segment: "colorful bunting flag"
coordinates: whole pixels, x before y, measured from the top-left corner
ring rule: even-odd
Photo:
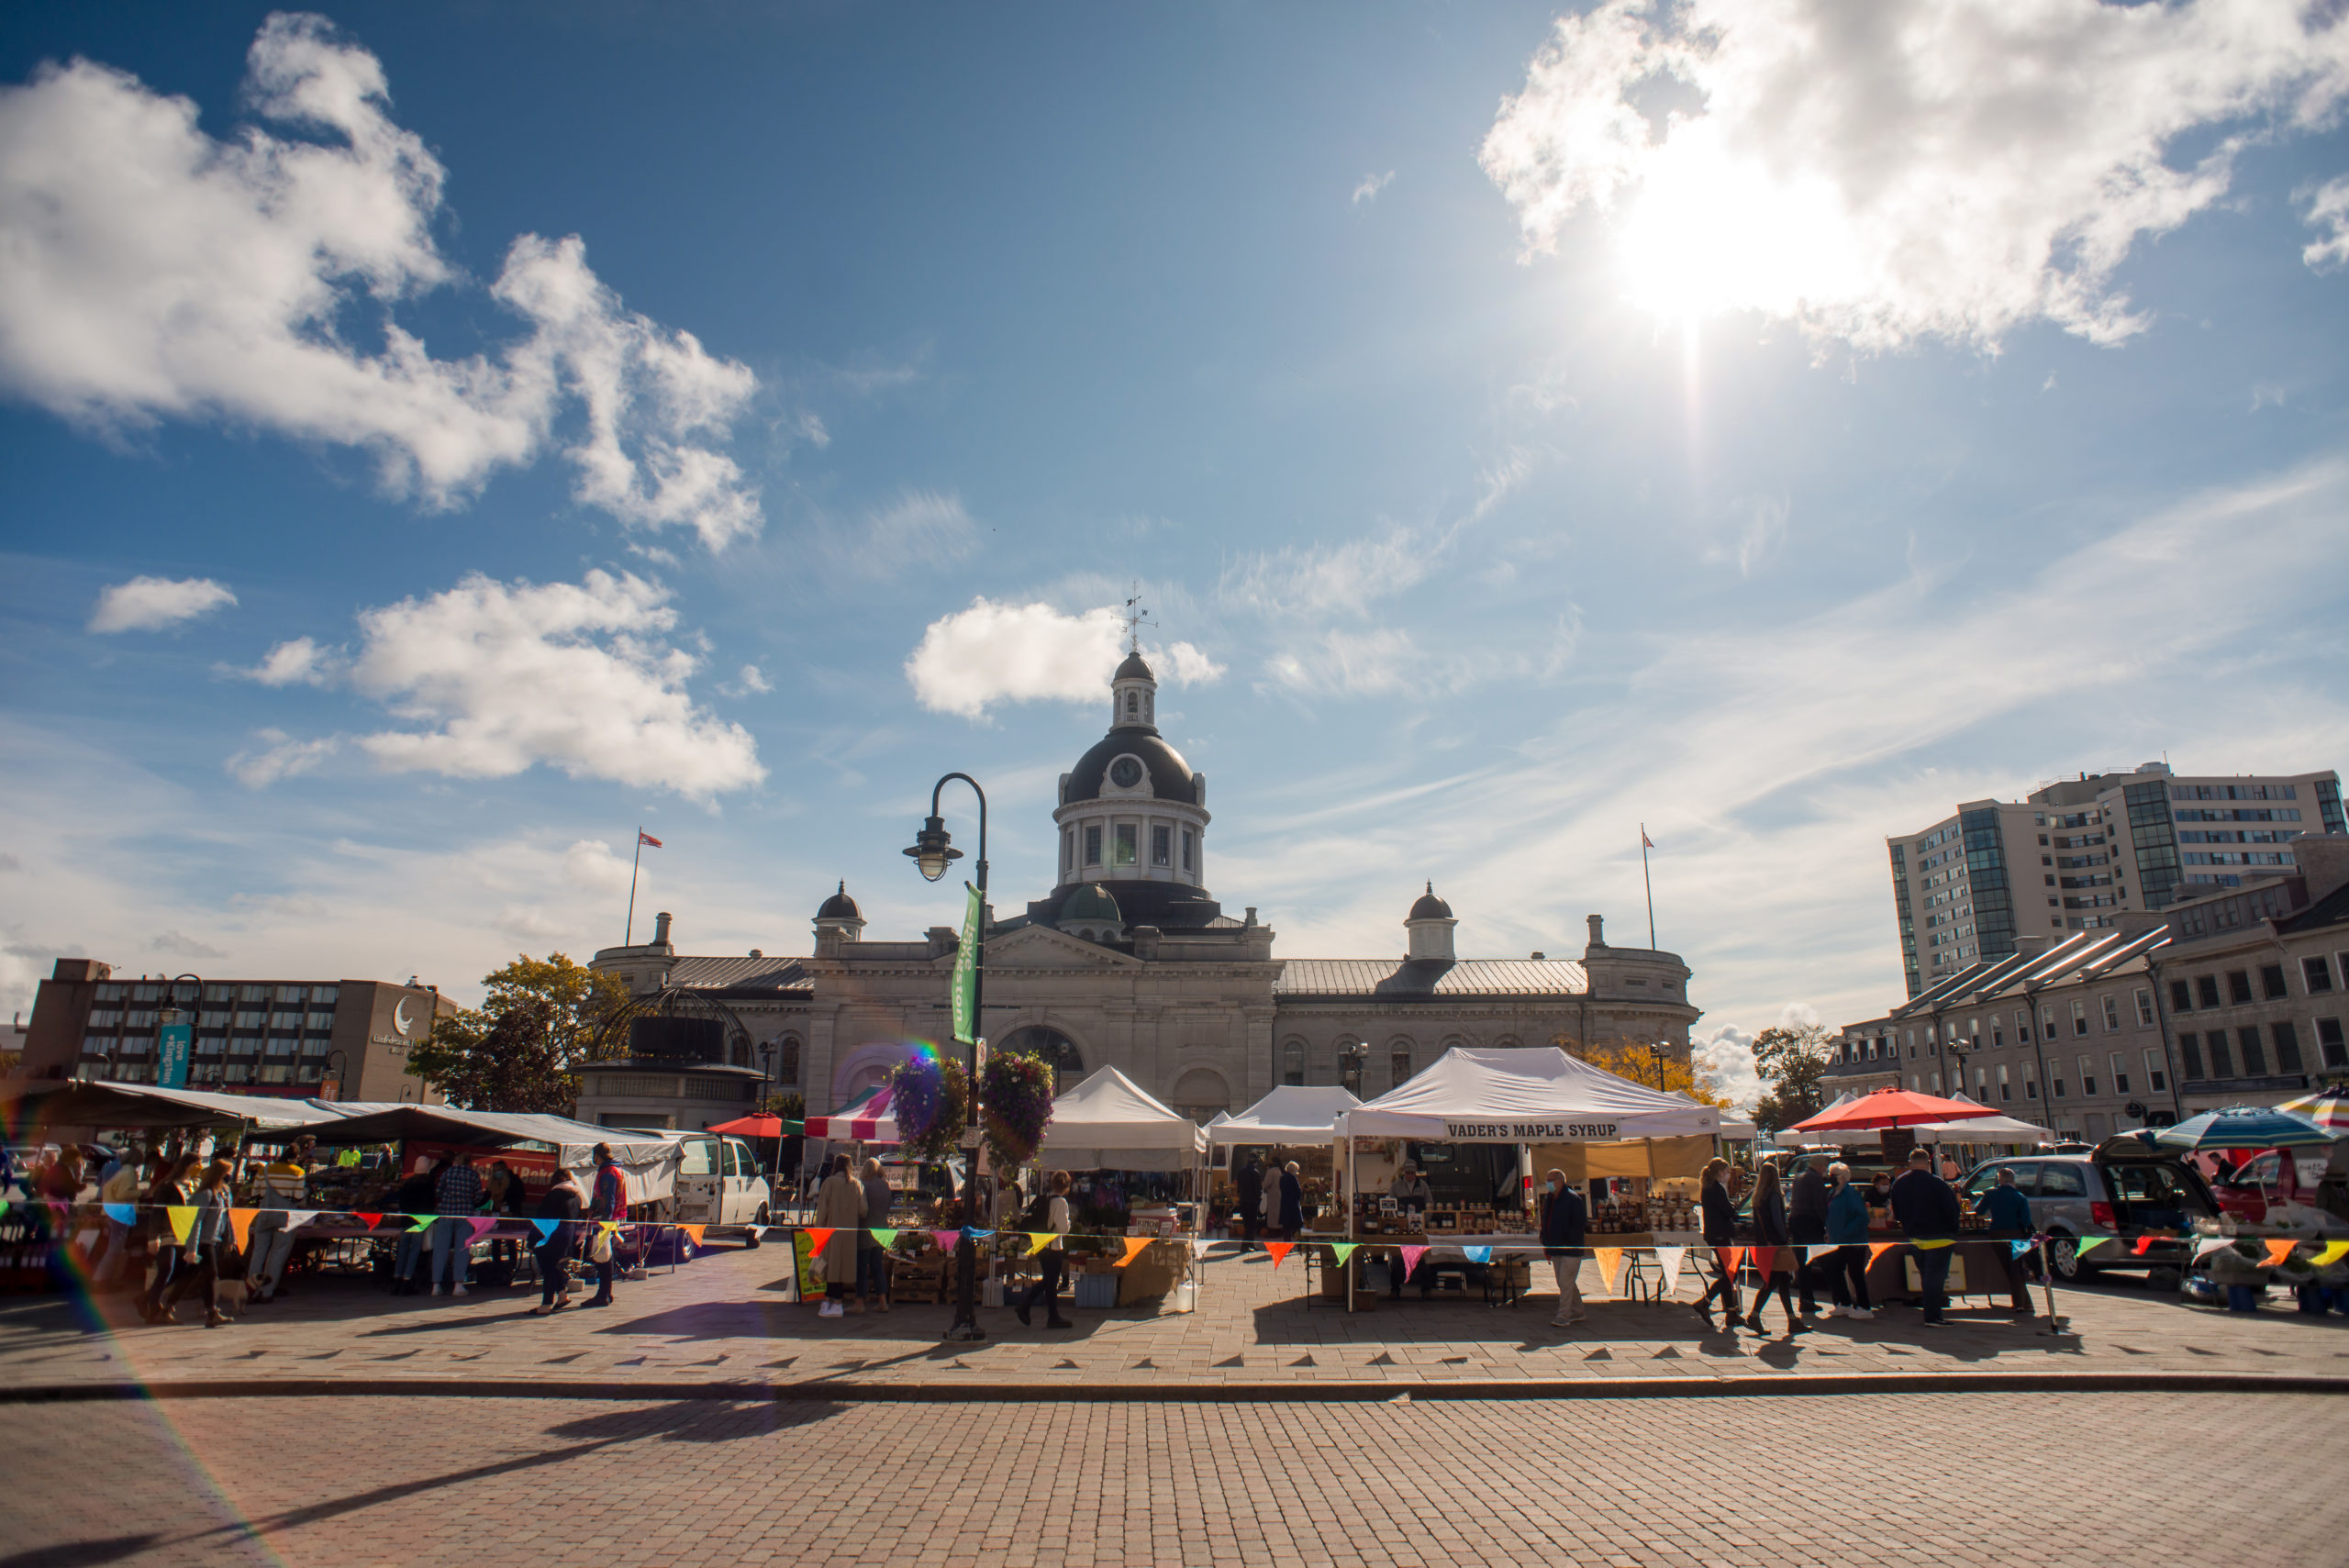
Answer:
[[[1805,1262],[1814,1262],[1821,1253],[1831,1253],[1838,1250],[1834,1244],[1807,1244],[1801,1249]]]
[[[2146,1235],[2136,1239],[2132,1247],[2133,1254],[2140,1257],[2147,1255],[2156,1241],[2163,1239],[2151,1235]]]
[[[173,1206],[166,1208],[167,1217],[172,1229],[175,1242],[184,1244],[190,1235],[196,1215],[196,1210],[192,1207],[182,1207]]]
[[[1033,1255],[1041,1251],[1049,1244],[1058,1239],[1058,1232],[1032,1232],[1024,1234],[1029,1243],[1029,1254]]]
[[[1622,1266],[1624,1250],[1617,1247],[1600,1247],[1593,1249],[1593,1256],[1598,1269],[1604,1287],[1609,1296],[1618,1294],[1618,1281]]]
[[[137,1206],[130,1204],[106,1203],[101,1206],[106,1217],[113,1221],[127,1226],[136,1224]],[[0,1204],[0,1209],[5,1209],[5,1204]]]
[[[1919,1240],[1912,1243],[1918,1250],[1937,1250],[1954,1246],[1954,1242],[1953,1239],[1941,1239],[1937,1240]]]
[[[1663,1275],[1662,1294],[1668,1296],[1675,1291],[1688,1249],[1683,1246],[1655,1248],[1658,1263]]]
[[[2020,1258],[2031,1251],[2034,1244],[2030,1239],[2012,1240],[2009,1242],[2011,1255]]]
[[[1189,1243],[1193,1257],[1197,1260],[1203,1260],[1214,1243],[1204,1240],[1194,1240]]]
[[[1136,1256],[1150,1244],[1151,1239],[1147,1237],[1129,1237],[1123,1239],[1125,1252],[1114,1266],[1122,1267],[1131,1262]]]
[[[1330,1243],[1333,1264],[1342,1267],[1346,1264],[1354,1251],[1358,1250],[1359,1242]]]
[[[425,1231],[429,1229],[439,1217],[425,1215],[406,1215],[401,1217],[410,1221],[410,1233]]]
[[[2297,1243],[2293,1239],[2272,1239],[2266,1241],[2268,1262],[2270,1265],[2281,1264],[2288,1260]]]
[[[2315,1266],[2321,1268],[2329,1266],[2349,1253],[2349,1241],[2336,1241],[2324,1243],[2319,1251],[2311,1258],[2310,1262]]]
[[[1894,1243],[1883,1242],[1868,1242],[1869,1260],[1871,1264],[1891,1249]]]
[[[2232,1245],[2232,1240],[2223,1237],[2205,1239],[2199,1243],[2194,1253],[2194,1260],[2198,1261],[2216,1251],[2227,1249]]]
[[[470,1219],[472,1232],[467,1242],[477,1241],[485,1234],[495,1228],[497,1221],[494,1217],[474,1217]]]
[[[965,1228],[963,1233],[976,1242],[993,1237],[996,1232],[992,1229],[971,1228]]]
[[[320,1213],[327,1211],[316,1210],[286,1210],[285,1230],[292,1231],[307,1223]]]
[[[250,1228],[259,1211],[253,1208],[241,1208],[232,1207],[229,1210],[230,1222],[238,1251],[240,1254],[249,1251],[248,1240]]]
[[[548,1218],[533,1218],[530,1222],[537,1230],[542,1242],[551,1239],[562,1220]]]
[[[897,1228],[869,1228],[872,1234],[885,1249],[893,1245],[900,1231]],[[696,1233],[695,1239],[697,1244],[701,1239]]]
[[[937,1230],[930,1233],[934,1242],[941,1251],[951,1253],[956,1251],[963,1233],[960,1229],[943,1230]]]
[[[1488,1263],[1494,1250],[1489,1244],[1477,1246],[1464,1246],[1462,1250],[1468,1261],[1480,1264]]]
[[[1421,1259],[1430,1249],[1424,1245],[1403,1245],[1397,1249],[1402,1258],[1404,1276],[1407,1281],[1416,1270]]]
[[[803,1232],[809,1240],[810,1256],[821,1255],[835,1229],[829,1228],[808,1228]]]
[[[2092,1234],[2083,1234],[2076,1239],[2076,1256],[2084,1256],[2097,1246],[2114,1238]]]
[[[703,1245],[707,1224],[682,1224],[678,1228],[685,1232],[696,1246]]]
[[[380,1212],[355,1211],[355,1217],[361,1219],[368,1229],[373,1230],[383,1219],[384,1214]]]
[[[1285,1241],[1267,1241],[1264,1244],[1273,1259],[1275,1268],[1277,1269],[1295,1243]]]
[[[1718,1249],[1720,1264],[1725,1273],[1734,1275],[1740,1268],[1745,1250],[1733,1246]]]

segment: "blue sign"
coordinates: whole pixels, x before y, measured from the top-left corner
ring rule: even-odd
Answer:
[[[161,1028],[156,1081],[158,1086],[184,1087],[188,1080],[192,1045],[192,1027],[187,1022],[163,1024]]]

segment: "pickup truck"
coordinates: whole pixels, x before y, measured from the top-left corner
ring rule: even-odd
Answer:
[[[2349,1141],[2340,1141],[2329,1149],[2272,1150],[2259,1153],[2238,1168],[2226,1181],[2211,1183],[2212,1191],[2221,1212],[2247,1225],[2289,1225],[2313,1218],[2301,1210],[2314,1211],[2314,1229],[2349,1236]]]

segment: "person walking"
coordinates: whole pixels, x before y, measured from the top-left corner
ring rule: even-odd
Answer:
[[[580,1218],[584,1210],[584,1199],[574,1175],[565,1171],[544,1191],[534,1208],[534,1218],[556,1222],[540,1238],[535,1250],[541,1283],[541,1302],[532,1314],[544,1317],[571,1306],[570,1261],[577,1246]]]
[[[1278,1226],[1284,1239],[1293,1242],[1300,1238],[1306,1226],[1300,1168],[1297,1162],[1291,1162],[1282,1167],[1279,1177]]]
[[[1955,1191],[1933,1172],[1931,1151],[1920,1148],[1911,1152],[1908,1170],[1891,1186],[1891,1208],[1905,1238],[1910,1241],[1954,1240],[1961,1229],[1961,1212]],[[1923,1324],[1933,1327],[1948,1327],[1943,1316],[1947,1304],[1946,1284],[1953,1248],[1947,1244],[1937,1247],[1915,1247],[1914,1259],[1920,1279]]]
[[[152,1262],[153,1273],[137,1307],[142,1319],[157,1323],[172,1321],[162,1298],[180,1268],[180,1244],[176,1240],[168,1209],[188,1206],[193,1195],[192,1171],[197,1162],[190,1155],[156,1167],[156,1179],[148,1192],[134,1244]]]
[[[1742,1321],[1738,1286],[1728,1250],[1735,1245],[1737,1222],[1734,1205],[1728,1189],[1729,1162],[1717,1156],[1707,1164],[1702,1173],[1700,1196],[1702,1238],[1714,1263],[1714,1278],[1692,1307],[1710,1330],[1714,1326],[1709,1306],[1717,1298],[1722,1302],[1726,1315],[1726,1329],[1732,1333]]]
[[[217,1287],[230,1231],[229,1211],[233,1199],[229,1183],[234,1166],[226,1159],[215,1159],[206,1169],[192,1200],[196,1212],[180,1262],[184,1265],[169,1296],[164,1300],[160,1321],[173,1322],[177,1302],[192,1291],[201,1290],[206,1308],[205,1327],[219,1328],[229,1320],[217,1308]]]
[[[1264,1173],[1258,1155],[1252,1151],[1234,1179],[1237,1196],[1237,1213],[1242,1227],[1243,1251],[1256,1251],[1262,1221]]]
[[[1802,1313],[1808,1318],[1816,1312],[1816,1274],[1809,1261],[1808,1248],[1827,1242],[1827,1216],[1830,1195],[1829,1157],[1822,1152],[1809,1155],[1801,1173],[1790,1184],[1787,1200],[1788,1233],[1793,1243],[1807,1250],[1795,1259],[1795,1280]]]
[[[864,1206],[858,1237],[856,1293],[866,1309],[885,1313],[890,1310],[887,1254],[874,1229],[887,1229],[896,1196],[877,1158],[868,1157],[863,1162],[861,1190]]]
[[[133,1208],[133,1218],[126,1222],[106,1212],[106,1247],[93,1280],[94,1289],[105,1289],[128,1274],[134,1287],[144,1282],[130,1272],[139,1219],[135,1206],[139,1202],[143,1187],[140,1168],[128,1157],[118,1159],[101,1181],[100,1204]],[[141,1249],[138,1254],[143,1262],[144,1252]]]
[[[1541,1216],[1541,1236],[1557,1286],[1561,1302],[1552,1320],[1553,1327],[1569,1327],[1585,1320],[1586,1316],[1577,1284],[1587,1230],[1587,1210],[1581,1192],[1567,1181],[1561,1168],[1547,1171]]]
[[[624,1224],[628,1218],[627,1178],[608,1143],[599,1142],[593,1149],[594,1173],[587,1210],[588,1218],[598,1223],[598,1229],[591,1235],[589,1245],[598,1275],[598,1292],[583,1306],[589,1307],[610,1307],[618,1267],[615,1258],[617,1231],[601,1229],[601,1226]]]
[[[1988,1233],[2000,1240],[2029,1240],[2035,1230],[2029,1200],[2016,1186],[2014,1166],[1999,1166],[1996,1183],[1977,1204],[1978,1212],[1987,1218]],[[2012,1313],[2027,1316],[2032,1315],[2028,1280],[2019,1256],[2010,1245],[1999,1249],[1999,1255],[2010,1289]]]
[[[1840,1162],[1831,1164],[1828,1174],[1831,1185],[1825,1237],[1836,1249],[1827,1261],[1832,1302],[1826,1315],[1865,1321],[1873,1318],[1867,1286],[1869,1214],[1865,1193],[1851,1182],[1849,1166]]]
[[[1753,1308],[1744,1320],[1748,1329],[1757,1334],[1763,1331],[1761,1314],[1774,1290],[1786,1312],[1788,1336],[1810,1331],[1810,1327],[1797,1311],[1792,1293],[1793,1270],[1786,1266],[1791,1260],[1790,1233],[1778,1166],[1765,1162],[1758,1169],[1752,1214],[1756,1240],[1755,1270],[1762,1282]]]
[[[315,1146],[315,1139],[305,1135],[278,1160],[262,1166],[256,1202],[260,1211],[248,1233],[249,1303],[259,1304],[273,1301],[279,1293],[294,1248],[289,1211],[300,1207],[306,1198],[307,1173],[306,1156]]]
[[[437,1218],[432,1230],[432,1296],[442,1296],[444,1284],[451,1284],[453,1296],[464,1296],[470,1279],[470,1254],[473,1234],[472,1218],[480,1210],[484,1186],[469,1152],[460,1151],[440,1175],[435,1189]]]
[[[427,1165],[420,1158],[412,1175],[393,1192],[391,1213],[411,1219],[434,1213],[439,1178],[450,1162],[445,1155]],[[414,1295],[418,1287],[416,1274],[426,1255],[426,1233],[410,1225],[396,1241],[393,1264],[394,1282],[390,1293],[395,1296]]]
[[[1031,1311],[1041,1298],[1048,1308],[1047,1329],[1069,1329],[1074,1326],[1061,1314],[1059,1294],[1066,1262],[1063,1240],[1070,1229],[1071,1217],[1067,1195],[1072,1181],[1066,1171],[1054,1171],[1048,1181],[1049,1196],[1042,1218],[1044,1229],[1052,1235],[1039,1253],[1039,1278],[1015,1308],[1022,1326],[1032,1326]]]
[[[866,1201],[862,1187],[851,1174],[849,1156],[838,1156],[817,1195],[815,1228],[831,1229],[821,1261],[827,1296],[818,1316],[840,1318],[852,1307],[861,1313],[863,1305],[851,1296],[857,1280],[856,1233],[863,1221]]]

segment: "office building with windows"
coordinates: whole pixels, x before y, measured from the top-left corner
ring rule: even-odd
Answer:
[[[366,981],[228,980],[161,976],[117,977],[108,963],[84,959],[59,959],[37,993],[19,1071],[25,1076],[152,1083],[157,1079],[160,1025],[174,1007],[193,1031],[186,1087],[268,1095],[437,1103],[440,1097],[406,1070],[407,1050],[429,1035],[434,1018],[458,1010],[432,986]]]
[[[2089,774],[2044,785],[2018,802],[1977,801],[1960,805],[1954,815],[1920,831],[1887,840],[1907,992],[1916,998],[1980,962],[2012,956],[2021,937],[2114,929],[2124,911],[2163,910],[2180,898],[2291,871],[2296,840],[2346,830],[2337,772],[2286,775],[2181,776],[2156,762],[2126,773]]]

